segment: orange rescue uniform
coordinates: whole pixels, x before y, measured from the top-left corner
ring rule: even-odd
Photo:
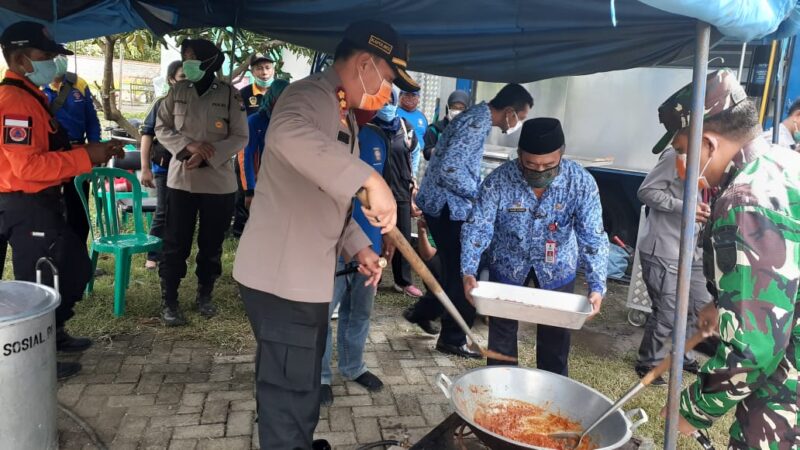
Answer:
[[[67,151],[49,151],[49,137],[54,131],[50,122],[50,116],[41,104],[26,91],[16,86],[2,85],[0,89],[0,119],[2,126],[2,139],[0,139],[0,192],[13,192],[36,193],[48,188],[62,184],[65,180],[90,171],[93,167],[85,147],[79,146]],[[47,97],[25,78],[8,70],[4,77],[22,81],[46,103]]]

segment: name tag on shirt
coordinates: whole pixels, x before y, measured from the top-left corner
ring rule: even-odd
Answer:
[[[338,134],[337,139],[338,141],[349,145],[350,143],[351,136],[345,132],[343,131],[339,131]]]
[[[517,204],[513,206],[508,208],[507,211],[513,213],[522,213],[527,211],[528,209],[520,204]]]
[[[556,258],[557,246],[556,242],[552,240],[548,240],[545,244],[545,262],[549,264],[553,264],[556,262]]]

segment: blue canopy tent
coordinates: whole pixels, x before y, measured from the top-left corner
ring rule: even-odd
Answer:
[[[411,50],[410,69],[422,72],[494,82],[526,82],[555,77],[656,65],[691,55],[695,17],[720,27],[721,32],[713,31],[711,41],[716,44],[723,35],[741,40],[759,38],[776,31],[785,35],[795,35],[800,25],[795,0],[565,0],[558,1],[476,0],[397,0],[390,2],[370,0],[312,0],[300,2],[288,0],[55,0],[48,1],[3,0],[0,4],[0,29],[16,21],[26,19],[48,22],[56,38],[65,42],[150,27],[159,35],[171,30],[205,26],[237,26],[317,50],[332,52],[345,25],[353,20],[378,17],[390,22],[409,40]]]
[[[709,46],[725,36],[744,42],[756,39],[782,39],[800,32],[800,7],[797,0],[558,0],[395,0],[389,3],[375,0],[226,0],[55,0],[47,1],[0,0],[0,30],[19,20],[34,20],[48,23],[56,38],[65,42],[149,27],[158,34],[177,29],[205,26],[232,26],[251,30],[321,51],[331,52],[349,21],[377,17],[389,22],[408,39],[411,50],[410,69],[429,73],[500,82],[525,82],[567,75],[574,75],[654,65],[694,55],[694,90],[681,235],[677,309],[675,319],[667,420],[664,449],[677,447],[678,402],[681,386],[692,257],[699,159]]]

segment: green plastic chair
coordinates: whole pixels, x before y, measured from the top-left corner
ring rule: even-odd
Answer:
[[[114,314],[118,317],[123,316],[125,311],[125,295],[130,281],[131,259],[134,254],[159,250],[162,245],[161,239],[145,232],[142,215],[142,193],[141,186],[135,175],[121,169],[103,167],[94,169],[90,172],[76,177],[74,181],[77,187],[89,180],[97,216],[95,221],[91,220],[89,202],[81,189],[78,190],[90,224],[92,241],[91,248],[92,276],[87,286],[87,293],[93,292],[94,274],[100,253],[113,253],[115,258],[114,305]],[[120,220],[116,209],[117,199],[114,184],[114,178],[126,178],[133,188],[132,195],[134,203],[134,229],[132,233],[125,232],[120,227]]]

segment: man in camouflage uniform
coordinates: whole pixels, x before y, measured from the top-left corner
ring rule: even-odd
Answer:
[[[704,234],[704,266],[709,288],[715,301],[700,314],[700,327],[720,333],[721,342],[716,355],[703,366],[697,380],[681,394],[679,430],[685,434],[708,427],[735,406],[737,419],[730,431],[729,449],[787,449],[800,447],[797,380],[797,366],[800,355],[800,323],[796,307],[800,274],[800,155],[782,147],[773,146],[762,137],[756,110],[730,71],[716,71],[709,76],[705,104],[705,115],[700,160],[700,186],[718,187],[718,193],[712,202],[712,214]],[[659,117],[669,132],[659,144],[662,148],[670,142],[679,153],[687,153],[692,88],[690,84],[668,99],[659,109]]]

